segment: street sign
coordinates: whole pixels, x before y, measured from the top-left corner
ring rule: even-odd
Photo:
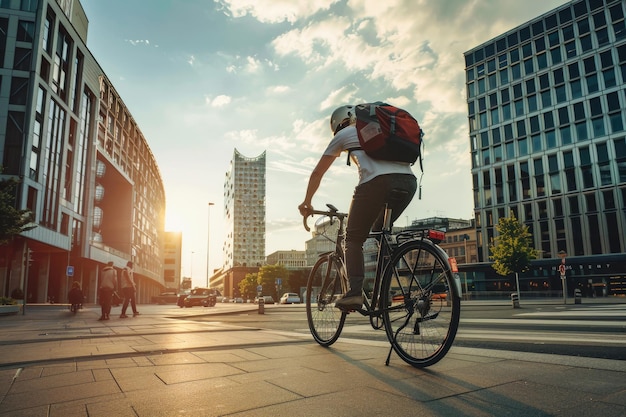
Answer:
[[[74,267],[72,266],[68,266],[67,265],[66,274],[68,277],[72,277],[74,274]]]
[[[262,285],[258,285],[257,288],[257,292],[261,293],[262,291]]]
[[[282,286],[282,279],[280,278],[276,278],[275,280],[275,284],[280,286],[281,284]]]

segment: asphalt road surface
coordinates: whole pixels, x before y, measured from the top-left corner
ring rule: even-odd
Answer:
[[[515,309],[503,302],[498,304],[475,302],[463,303],[459,329],[455,342],[455,346],[554,354],[611,359],[626,360],[626,303],[611,303],[583,300],[583,304],[559,304],[558,300],[536,304],[528,302]],[[193,316],[184,315],[190,320],[226,322],[248,327],[309,333],[304,305],[267,305],[263,315],[254,310],[244,312],[221,314],[219,310],[211,311],[211,315]],[[384,330],[373,330],[368,319],[352,312],[347,319],[341,337],[360,338],[371,340],[387,340]]]

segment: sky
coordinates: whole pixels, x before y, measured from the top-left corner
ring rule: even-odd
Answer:
[[[166,230],[183,232],[182,275],[193,277],[193,286],[206,283],[207,261],[211,271],[223,265],[223,185],[235,148],[248,158],[267,153],[266,194],[266,255],[279,250],[303,250],[311,235],[304,230],[297,206],[302,202],[310,173],[331,138],[329,116],[337,106],[382,100],[412,112],[426,133],[421,200],[416,197],[396,224],[403,227],[413,220],[436,216],[467,219],[474,218],[463,53],[567,2],[563,0],[106,0],[81,0],[89,21],[87,45],[135,118],[157,161],[166,190]],[[340,156],[327,174],[312,204],[321,209],[329,202],[346,212],[359,174]],[[413,168],[418,177],[421,173],[417,165]]]

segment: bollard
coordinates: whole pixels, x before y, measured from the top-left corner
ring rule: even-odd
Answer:
[[[511,299],[513,308],[520,308],[518,293],[511,293]]]
[[[258,314],[264,314],[264,303],[265,305],[264,297],[259,297],[258,302]]]
[[[575,304],[581,304],[581,301],[582,293],[580,289],[575,289],[574,294],[575,300]]]

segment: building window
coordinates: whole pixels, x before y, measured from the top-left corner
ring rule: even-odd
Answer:
[[[618,233],[608,233],[609,253],[618,253],[622,252],[622,250]],[[605,214],[606,220],[607,231],[612,231],[619,230],[619,227],[617,219],[617,212],[610,212]]]
[[[64,101],[67,100],[68,77],[70,66],[72,43],[71,37],[67,33],[64,28],[60,27],[58,33],[57,46],[54,58],[54,62],[52,78],[52,85],[53,91],[59,95]]]
[[[515,165],[507,165],[507,180],[509,196],[509,202],[513,202],[517,201],[517,189],[516,185],[517,179],[515,175]]]
[[[589,234],[589,238],[591,249],[591,254],[603,254],[602,246],[601,237],[604,234],[600,232],[598,216],[597,214],[593,214],[587,216]]]
[[[531,194],[529,167],[527,162],[521,162],[520,165],[520,177],[522,189],[522,197],[524,200],[530,198]]]
[[[616,159],[618,180],[619,183],[626,183],[626,139],[622,137],[614,140],[614,143]],[[624,205],[626,208],[626,201],[624,201]]]
[[[567,192],[577,191],[577,185],[575,169],[573,154],[571,151],[568,151],[563,153],[564,163],[564,168],[567,185]]]
[[[598,92],[599,88],[598,78],[596,74],[593,74],[586,76],[587,91],[590,93]]]
[[[25,105],[27,100],[28,94],[28,90],[29,78],[13,77],[11,81],[11,88],[9,102],[10,104],[21,105]]]
[[[570,126],[564,126],[559,129],[561,140],[562,145],[572,144],[572,135]]]
[[[529,152],[528,147],[528,142],[526,138],[522,138],[517,141],[518,145],[518,156],[524,156],[528,155]]]
[[[19,42],[23,42],[32,43],[34,38],[35,25],[34,22],[19,20],[18,25],[16,39]]]
[[[584,255],[584,240],[582,232],[581,219],[578,215],[570,218],[571,224],[571,231],[572,237],[571,241],[573,242],[574,248],[574,256],[580,256]]]
[[[556,219],[554,222],[555,227],[556,243],[556,247],[557,249],[562,248],[566,248],[566,236],[565,221],[562,219]]]
[[[545,185],[545,181],[542,158],[538,158],[533,161],[534,169],[534,176],[536,191],[536,196],[546,196]]]
[[[557,155],[549,155],[548,158],[548,162],[550,182],[550,190],[552,194],[558,194],[562,192],[560,172],[558,168]]]

